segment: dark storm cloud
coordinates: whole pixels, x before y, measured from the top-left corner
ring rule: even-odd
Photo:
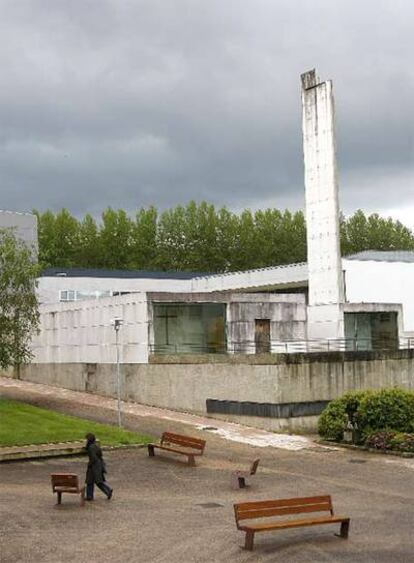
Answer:
[[[334,79],[338,119],[338,147],[342,206],[347,212],[357,208],[384,211],[412,203],[414,188],[413,142],[414,116],[412,105],[414,74],[411,62],[414,40],[411,28],[414,12],[410,2],[348,1],[181,0],[147,1],[61,0],[1,1],[0,171],[1,191],[0,208],[18,209],[67,207],[79,215],[87,211],[97,213],[109,205],[131,209],[148,204],[164,207],[193,199],[204,199],[236,209],[269,205],[296,207],[303,206],[303,182],[299,74],[316,65],[322,77]]]

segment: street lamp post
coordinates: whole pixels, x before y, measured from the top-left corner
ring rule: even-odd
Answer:
[[[121,407],[121,394],[120,371],[120,359],[119,336],[119,330],[123,323],[123,319],[116,317],[110,322],[114,327],[115,332],[116,344],[116,362],[117,384],[117,403],[118,423],[119,428],[122,426]]]

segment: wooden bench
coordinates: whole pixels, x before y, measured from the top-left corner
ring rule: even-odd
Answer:
[[[168,432],[164,432],[159,443],[152,443],[148,444],[148,453],[150,457],[155,455],[154,449],[156,448],[187,456],[188,460],[188,465],[195,466],[195,456],[200,456],[203,454],[206,442],[200,439]]]
[[[80,495],[80,502],[81,506],[84,506],[85,502],[84,498],[85,494],[85,487],[83,486],[81,487],[79,483],[79,479],[77,474],[65,473],[56,473],[51,475],[51,481],[53,493],[57,493],[57,504],[60,505],[62,501],[62,494],[65,493],[77,494]]]
[[[231,478],[231,483],[234,488],[246,488],[246,479],[247,479],[256,474],[260,459],[253,460],[253,462],[249,470],[245,471],[241,470],[237,470],[232,473]]]
[[[234,508],[237,528],[242,531],[246,531],[245,544],[245,549],[253,551],[254,537],[255,532],[265,532],[284,529],[316,525],[340,523],[340,535],[343,539],[348,537],[350,518],[334,515],[331,498],[329,495],[322,496],[273,500],[265,501],[249,502],[234,504]],[[329,512],[329,515],[302,519],[281,519],[271,522],[257,522],[240,525],[240,521],[245,520],[257,519],[279,516],[284,516],[302,513],[314,513]]]

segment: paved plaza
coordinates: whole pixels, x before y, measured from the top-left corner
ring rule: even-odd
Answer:
[[[85,475],[86,462],[84,457],[6,463],[0,464],[0,522],[1,562],[147,562],[283,561],[288,562],[414,562],[414,460],[317,446],[311,440],[299,438],[300,450],[280,441],[280,447],[253,444],[252,440],[236,440],[216,431],[200,430],[203,426],[183,421],[173,413],[163,412],[156,416],[129,414],[125,418],[125,427],[158,437],[164,429],[194,435],[207,439],[206,451],[195,468],[187,467],[184,462],[167,455],[148,459],[146,449],[107,452],[108,478],[115,491],[113,500],[109,501],[98,491],[94,502],[81,508],[75,496],[64,496],[62,505],[57,508],[50,486],[50,473],[64,471]],[[257,535],[253,553],[243,551],[244,534],[236,530],[232,503],[247,500],[314,495],[331,493],[336,513],[351,516],[350,538],[346,541],[334,536],[335,526],[296,529]],[[102,422],[115,422],[116,414],[107,399],[94,398],[91,406],[84,394],[68,393],[50,387],[47,394],[27,384],[15,386],[0,380],[0,394]],[[249,464],[256,456],[262,459],[258,474],[251,487],[243,490],[231,490],[230,485],[231,471]],[[219,428],[221,424],[210,418],[209,427]]]

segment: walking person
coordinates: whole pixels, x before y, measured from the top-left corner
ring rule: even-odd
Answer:
[[[114,491],[105,480],[106,468],[104,460],[103,459],[101,447],[96,443],[96,438],[94,434],[88,433],[85,437],[87,441],[85,446],[89,459],[86,476],[86,500],[92,501],[94,497],[94,485],[96,484],[99,489],[107,496],[108,500],[110,500]]]

